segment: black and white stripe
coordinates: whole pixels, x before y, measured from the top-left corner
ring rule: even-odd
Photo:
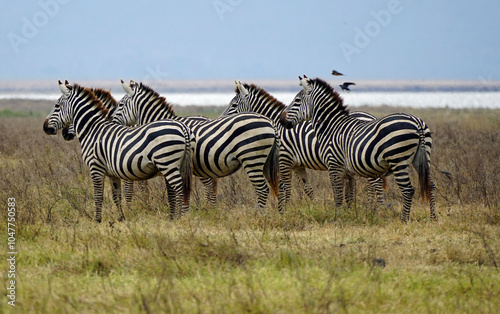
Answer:
[[[245,170],[258,195],[258,203],[260,207],[264,207],[267,201],[270,186],[273,194],[277,195],[279,187],[279,138],[270,120],[260,115],[252,113],[206,121],[198,118],[186,118],[176,116],[171,104],[149,87],[141,83],[137,84],[132,81],[128,84],[122,82],[123,87],[127,94],[122,98],[116,111],[113,121],[122,124],[136,124],[140,125],[166,118],[181,121],[191,128],[196,140],[193,159],[193,174],[202,178],[219,178],[235,173],[241,166]]]
[[[46,134],[55,135],[59,129],[73,123],[76,134],[82,146],[82,158],[89,168],[94,187],[94,198],[96,209],[95,219],[100,223],[102,207],[104,180],[105,175],[111,178],[113,189],[113,196],[120,213],[120,220],[125,219],[121,207],[121,180],[145,180],[159,174],[163,175],[168,187],[176,194],[176,207],[171,207],[171,216],[175,217],[177,208],[182,213],[189,211],[189,200],[191,184],[192,150],[194,138],[189,129],[181,122],[169,120],[160,121],[135,128],[129,128],[115,124],[105,119],[108,111],[91,90],[78,85],[59,84],[62,94],[42,126]]]
[[[404,204],[401,219],[406,222],[409,217],[414,190],[409,177],[409,167],[411,163],[418,171],[421,197],[430,199],[430,215],[432,219],[436,219],[435,206],[435,187],[430,175],[430,157],[432,145],[431,133],[424,121],[410,114],[402,113],[393,114],[373,121],[362,121],[350,117],[341,97],[324,81],[320,79],[310,79],[305,77],[300,79],[303,90],[299,92],[292,103],[283,114],[281,121],[287,127],[292,127],[302,121],[310,119],[321,145],[332,146],[329,151],[327,163],[329,168],[333,169],[332,179],[336,187],[341,187],[343,182],[341,178],[345,175],[350,176],[357,175],[374,178],[382,176],[388,171],[392,172],[404,198]],[[336,205],[340,204],[341,195],[338,194],[339,189],[335,189]]]
[[[236,82],[235,95],[221,116],[226,116],[238,113],[251,112],[255,112],[263,115],[271,119],[275,125],[280,135],[280,170],[284,193],[280,197],[280,210],[282,210],[290,200],[292,175],[292,170],[295,170],[295,174],[299,176],[299,181],[304,183],[304,188],[307,195],[312,198],[313,196],[313,187],[309,184],[305,168],[324,171],[328,170],[327,164],[325,163],[328,146],[321,146],[316,137],[314,130],[310,121],[306,121],[290,129],[284,128],[279,122],[282,114],[286,106],[268,93],[263,89],[253,84],[249,85]],[[379,204],[383,202],[382,186],[383,182],[382,178],[377,178],[371,181],[371,192],[377,192],[378,200]],[[373,115],[363,112],[354,112],[350,115],[361,120],[367,121],[375,119]],[[352,202],[354,183],[347,181],[345,193],[348,203]]]

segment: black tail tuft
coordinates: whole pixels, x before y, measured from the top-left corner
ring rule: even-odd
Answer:
[[[280,178],[279,165],[279,150],[280,142],[279,138],[276,138],[270,153],[268,157],[264,166],[264,175],[267,180],[269,184],[271,189],[271,193],[275,196],[279,196],[279,182]]]

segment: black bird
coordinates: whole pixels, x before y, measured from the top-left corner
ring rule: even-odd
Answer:
[[[342,90],[346,91],[350,91],[349,86],[352,85],[356,85],[355,83],[351,82],[344,82],[342,85],[338,85],[340,86]]]
[[[337,76],[342,76],[345,75],[335,70],[333,70],[332,73],[332,75]]]

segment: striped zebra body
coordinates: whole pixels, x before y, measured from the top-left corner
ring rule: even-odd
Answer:
[[[282,210],[290,200],[291,190],[292,168],[299,177],[299,180],[303,182],[306,193],[309,197],[313,198],[313,190],[307,179],[307,175],[305,168],[324,171],[328,170],[328,166],[324,161],[330,148],[329,143],[322,143],[318,141],[311,122],[307,121],[301,123],[290,129],[286,129],[279,123],[282,113],[286,106],[270,95],[263,89],[254,85],[242,84],[238,82],[235,91],[236,95],[231,101],[226,109],[221,115],[224,116],[246,112],[255,112],[263,115],[271,119],[275,125],[280,135],[280,170],[284,193],[280,194],[280,210]],[[382,193],[382,180],[377,178],[370,184],[374,186],[374,191],[377,191],[379,202],[383,202]],[[360,112],[356,112],[352,115],[361,120],[371,120],[376,118],[368,113]],[[355,186],[351,183],[346,185],[346,199],[350,204],[353,195],[352,190]]]
[[[114,112],[118,105],[118,103],[111,94],[110,91],[99,88],[89,88],[94,94],[101,102],[102,104],[108,111],[106,118],[108,120],[112,119]],[[134,191],[134,182],[132,181],[124,180],[124,195],[127,207],[130,207]],[[77,136],[72,123],[62,129],[62,134],[63,138],[67,141],[71,141]],[[139,185],[139,189],[142,194],[148,194],[147,181],[141,181]],[[169,202],[170,207],[175,207],[175,194],[174,197],[169,197],[169,200],[174,200],[173,203]],[[115,204],[121,203],[121,199],[119,199],[114,195],[113,199]],[[90,152],[87,151],[82,151],[82,155],[85,156]],[[69,84],[66,79],[65,84]]]
[[[135,181],[148,179],[158,174],[163,175],[169,188],[175,192],[176,198],[176,206],[171,208],[171,218],[176,217],[176,208],[185,214],[189,209],[190,184],[192,157],[192,143],[194,139],[189,129],[181,122],[169,120],[161,121],[135,128],[129,128],[115,124],[105,119],[108,111],[92,91],[78,85],[60,84],[60,89],[63,94],[56,103],[52,111],[46,119],[43,127],[46,134],[55,135],[57,131],[70,123],[74,123],[74,128],[82,147],[82,156],[84,161],[89,168],[94,187],[94,198],[96,210],[95,218],[99,223],[102,218],[101,214],[103,197],[104,177],[109,176],[112,182],[113,198],[121,201],[121,180]],[[120,220],[125,219],[119,202],[117,204],[120,214]]]
[[[270,120],[260,115],[250,113],[236,117],[229,117],[206,121],[198,118],[185,118],[176,116],[171,104],[168,104],[164,98],[143,83],[136,84],[132,80],[130,84],[121,83],[127,94],[123,97],[115,114],[113,121],[118,123],[125,124],[137,123],[139,125],[162,119],[173,119],[185,123],[192,131],[196,140],[193,158],[193,174],[199,177],[207,179],[215,179],[232,174],[242,167],[246,172],[257,193],[259,206],[264,207],[267,201],[270,186],[274,194],[278,195],[279,175],[279,138]]]
[[[360,121],[349,116],[341,97],[325,82],[319,79],[310,79],[305,77],[301,80],[302,90],[283,114],[281,121],[287,127],[291,127],[304,120],[310,119],[320,142],[325,143],[331,143],[332,148],[329,152],[327,163],[329,167],[334,170],[331,174],[332,180],[336,187],[342,186],[341,177],[357,175],[374,178],[381,177],[389,170],[393,173],[397,184],[403,195],[404,203],[401,219],[406,222],[409,218],[414,189],[410,181],[408,169],[411,164],[416,168],[419,176],[420,194],[425,198],[430,199],[430,215],[432,219],[436,219],[435,206],[435,187],[430,176],[430,157],[432,145],[431,133],[424,121],[412,115],[401,113],[391,115],[371,121]],[[335,188],[336,205],[341,204],[338,200],[340,196]]]

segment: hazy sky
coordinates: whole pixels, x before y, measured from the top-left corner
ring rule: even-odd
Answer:
[[[293,79],[300,74],[329,78],[332,68],[345,73],[349,79],[445,79],[500,80],[500,1],[426,0],[339,1],[335,0],[298,1],[229,0],[139,1],[104,1],[40,0],[36,1],[3,1],[0,13],[0,79],[67,79],[71,80],[133,78],[137,80],[158,79]]]

